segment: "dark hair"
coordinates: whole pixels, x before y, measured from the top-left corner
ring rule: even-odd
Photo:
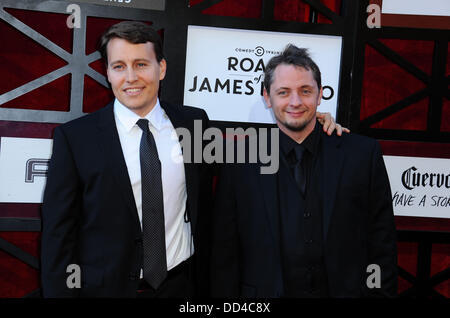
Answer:
[[[153,45],[157,61],[160,62],[164,58],[161,39],[158,33],[151,27],[145,23],[134,21],[124,21],[112,26],[103,33],[98,44],[98,50],[100,51],[102,58],[106,64],[108,63],[107,58],[107,46],[110,40],[114,38],[120,38],[126,40],[131,43],[136,44],[151,42]]]
[[[299,48],[292,44],[289,44],[280,55],[275,56],[270,59],[265,69],[264,86],[268,94],[270,93],[270,87],[273,81],[273,75],[274,71],[278,65],[282,64],[286,64],[301,67],[307,70],[311,70],[314,78],[317,84],[319,89],[321,88],[321,73],[319,68],[316,64],[311,58],[309,54],[308,49],[304,48]]]

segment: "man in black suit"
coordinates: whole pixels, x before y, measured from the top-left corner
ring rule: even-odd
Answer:
[[[208,118],[203,110],[191,107],[173,106],[158,100],[159,83],[165,76],[166,66],[159,34],[146,24],[128,21],[114,25],[102,35],[100,50],[106,63],[108,80],[116,98],[114,102],[99,111],[57,127],[54,133],[53,154],[50,162],[42,212],[42,240],[41,263],[42,292],[44,297],[134,297],[138,296],[161,297],[187,297],[205,294],[208,286],[205,274],[209,258],[208,253],[211,176],[207,165],[183,159],[179,139],[175,137],[175,129],[183,127],[193,134],[195,120],[201,121],[203,129],[208,128]],[[78,265],[82,276],[80,286],[67,284],[69,276],[76,273],[71,264]],[[140,153],[152,158],[150,162]]]
[[[320,70],[305,50],[289,45],[282,54],[271,59],[265,69],[264,96],[267,105],[273,109],[279,131],[279,140],[268,140],[279,144],[280,167],[276,174],[261,174],[261,164],[224,164],[219,177],[213,215],[211,281],[212,295],[216,297],[346,297],[395,296],[397,287],[397,261],[395,228],[389,182],[379,145],[375,140],[354,134],[344,134],[340,139],[334,135],[328,136],[319,129],[316,118],[316,108],[320,104],[322,93]]]

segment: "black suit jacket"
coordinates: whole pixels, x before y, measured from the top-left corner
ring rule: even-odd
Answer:
[[[389,182],[379,146],[375,140],[353,134],[345,134],[341,137],[329,136],[321,132],[322,143],[319,152],[323,165],[319,169],[319,175],[312,175],[311,178],[322,178],[324,187],[321,197],[323,220],[324,261],[329,285],[329,292],[332,297],[395,296],[397,287],[397,269],[396,236]],[[260,174],[260,164],[243,164],[223,165],[218,183],[213,215],[212,258],[211,273],[212,295],[216,297],[279,297],[283,295],[283,284],[280,248],[280,230],[277,174]],[[381,271],[381,289],[369,289],[365,283],[371,273],[366,272],[368,264],[379,264]]]
[[[135,203],[124,157],[122,152],[111,103],[101,110],[57,127],[54,132],[53,151],[49,166],[42,211],[41,275],[43,297],[70,297],[75,296],[98,297],[135,297],[142,260],[142,235]],[[187,193],[187,209],[191,224],[195,248],[194,264],[197,292],[204,293],[208,283],[204,278],[208,260],[209,213],[208,209],[211,185],[211,175],[207,166],[200,163],[185,163],[185,170]],[[160,102],[175,128],[183,127],[189,129],[193,138],[194,120],[201,120],[203,129],[208,127],[208,118],[204,111],[196,108],[175,106]],[[81,269],[81,289],[67,289],[66,281],[70,273],[66,273],[66,269],[69,264],[78,264]]]

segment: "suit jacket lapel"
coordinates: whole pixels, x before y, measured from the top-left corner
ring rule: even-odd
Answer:
[[[334,204],[339,186],[339,182],[342,174],[342,167],[344,160],[344,154],[340,146],[342,140],[339,138],[346,138],[344,137],[338,137],[334,135],[330,137],[322,135],[322,165],[323,191],[322,195],[323,205],[323,230],[324,242],[326,242],[327,235],[333,211]]]
[[[279,226],[279,215],[278,192],[278,174],[261,174],[258,172],[259,175],[260,187],[262,189],[264,201],[266,206],[266,214],[273,238],[275,242],[275,246],[279,246],[280,239]]]
[[[105,156],[104,160],[109,167],[109,172],[113,175],[116,182],[118,191],[123,197],[124,202],[129,209],[136,224],[140,228],[138,215],[128,172],[115,122],[113,110],[113,103],[111,103],[99,112],[99,117],[98,125],[99,133],[98,137],[99,139],[99,148],[100,146]]]
[[[260,169],[261,165],[257,165],[258,170],[256,173],[260,176],[258,177],[260,184],[260,189],[262,189],[263,196],[266,208],[266,214],[276,247],[280,247],[280,238],[279,211],[280,207],[278,197],[279,199],[278,192],[279,194],[278,175],[279,171],[273,174],[261,174]],[[265,149],[271,149],[270,145],[272,141],[269,133],[268,147]],[[284,164],[281,161],[283,157],[279,153],[279,165]]]
[[[184,162],[187,196],[187,207],[189,215],[191,221],[192,233],[195,233],[196,226],[197,222],[198,200],[199,181],[198,176],[197,165],[188,162]],[[192,120],[189,120],[182,114],[181,109],[176,109],[163,102],[159,102],[166,113],[175,129],[180,128],[186,128],[190,131],[191,135],[191,146],[194,150],[194,124]],[[182,137],[178,134],[179,139]]]

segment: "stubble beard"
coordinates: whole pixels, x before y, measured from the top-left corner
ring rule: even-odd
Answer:
[[[287,129],[292,131],[297,132],[303,131],[310,121],[304,121],[296,124],[292,124],[288,122],[285,122],[284,125]]]
[[[278,120],[285,128],[293,132],[300,132],[306,129],[307,126],[314,120],[315,120],[314,116],[311,118],[298,121],[294,121],[290,122],[287,120],[283,120],[285,121]]]

